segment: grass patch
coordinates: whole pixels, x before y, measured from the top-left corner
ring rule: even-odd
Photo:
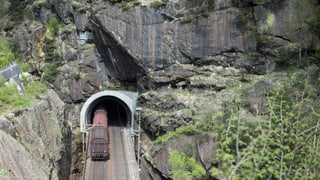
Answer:
[[[43,83],[36,81],[28,83],[25,87],[26,93],[27,94],[23,95],[17,90],[17,89],[16,85],[6,86],[0,86],[0,113],[19,110],[29,107],[34,101],[38,96],[38,95],[42,93],[46,90],[46,87]]]
[[[14,54],[11,50],[9,44],[6,39],[2,38],[0,38],[0,69],[3,69],[7,67],[14,58]]]
[[[167,2],[161,1],[156,0],[156,1],[151,2],[150,6],[156,9],[162,6],[164,6],[168,3]]]
[[[193,21],[194,17],[193,15],[188,15],[184,17],[183,17],[181,21],[181,24],[185,24],[190,23]]]
[[[130,1],[128,2],[122,1],[120,7],[124,10],[128,10],[132,8],[141,4],[139,1]]]
[[[37,0],[39,1],[34,1],[33,3],[33,7],[39,9],[44,6],[45,6],[46,1],[44,0]]]
[[[179,136],[181,134],[201,134],[201,130],[196,127],[197,126],[191,125],[186,125],[188,126],[183,126],[178,128],[177,130],[173,132],[167,133],[161,136],[158,136],[155,141],[155,143],[159,143],[159,144],[167,142],[168,140]]]

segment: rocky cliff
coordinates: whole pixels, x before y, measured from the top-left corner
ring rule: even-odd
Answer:
[[[64,115],[65,108],[64,104],[53,90],[48,90],[45,95],[40,95],[36,103],[28,109],[3,116],[1,118],[1,156],[0,162],[2,170],[6,171],[6,178],[13,179],[24,179],[27,177],[31,179],[64,179],[68,178],[69,174],[68,170],[70,165],[71,160],[69,142],[71,130],[66,126],[67,122]]]
[[[255,119],[257,115],[266,114],[265,100],[266,92],[284,82],[289,75],[285,73],[274,72],[288,66],[294,65],[300,67],[304,65],[302,61],[310,52],[314,52],[318,39],[317,29],[312,22],[317,18],[315,5],[306,1],[292,0],[219,0],[136,1],[124,2],[99,0],[89,1],[52,0],[42,1],[5,1],[4,5],[16,12],[0,21],[2,36],[15,43],[22,60],[29,63],[34,77],[48,82],[51,88],[58,94],[59,98],[51,92],[32,108],[12,116],[12,122],[6,118],[3,121],[6,131],[18,140],[11,139],[4,134],[6,141],[14,141],[13,145],[20,149],[25,158],[32,159],[29,166],[40,167],[41,171],[29,171],[30,176],[48,179],[64,179],[71,173],[78,174],[81,170],[81,143],[78,136],[79,114],[82,103],[93,94],[101,90],[110,89],[122,89],[140,92],[139,105],[143,107],[142,115],[144,132],[141,156],[142,179],[172,179],[172,172],[167,161],[171,149],[177,149],[192,157],[206,170],[206,178],[210,178],[209,171],[213,165],[210,158],[215,157],[215,134],[184,130],[178,135],[174,133],[178,128],[192,124],[209,130],[214,125],[205,123],[204,119],[212,119],[216,112],[224,112],[227,102],[236,102],[243,94],[246,100],[246,107],[240,108],[242,115],[249,119]],[[12,170],[10,176],[25,174],[23,169],[19,170],[19,165],[7,167]],[[52,35],[55,25],[50,23],[53,17],[58,21],[57,32]],[[19,140],[29,146],[28,154],[18,144]],[[170,134],[168,139],[155,141],[159,136]],[[55,68],[48,71],[48,64]],[[242,93],[247,90],[250,94]]]

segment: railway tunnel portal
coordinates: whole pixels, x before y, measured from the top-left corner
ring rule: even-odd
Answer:
[[[80,131],[86,134],[91,125],[94,111],[98,108],[102,108],[107,110],[109,119],[111,124],[123,126],[130,128],[133,132],[134,118],[134,113],[136,110],[136,105],[138,94],[137,92],[125,91],[116,91],[108,90],[102,91],[97,93],[93,95],[86,101],[82,107],[80,114]]]
[[[138,92],[122,91],[112,91],[108,90],[99,92],[91,96],[82,106],[80,114],[80,130],[83,136],[83,151],[86,157],[84,163],[82,176],[83,180],[92,179],[117,179],[120,177],[125,178],[128,180],[140,180],[138,163],[135,154],[133,142],[134,140],[133,136],[138,136],[138,144],[140,144],[140,133],[136,134],[135,131],[140,132],[140,127],[137,131],[133,129],[135,121],[134,116],[135,111],[141,111],[141,108],[136,107],[136,104],[138,96]],[[90,129],[94,113],[97,108],[102,108],[106,110],[108,114],[109,134],[109,159],[105,161],[92,161],[88,152],[90,148],[89,138],[91,133]],[[139,118],[139,128],[140,126],[140,116]]]

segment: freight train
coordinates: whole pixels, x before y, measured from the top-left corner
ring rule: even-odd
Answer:
[[[90,134],[90,155],[92,160],[107,160],[109,157],[109,141],[108,122],[107,113],[108,112],[103,109],[98,109],[94,112],[93,123]]]

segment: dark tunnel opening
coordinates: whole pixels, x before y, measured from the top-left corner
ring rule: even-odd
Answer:
[[[90,107],[87,112],[87,116],[88,116],[87,120],[87,124],[92,124],[94,113],[96,109],[101,108],[102,108],[107,111],[108,122],[109,126],[116,126],[129,127],[130,125],[131,118],[131,114],[129,109],[127,105],[119,99],[115,97],[111,96],[105,96],[98,99],[96,99],[90,106]]]

